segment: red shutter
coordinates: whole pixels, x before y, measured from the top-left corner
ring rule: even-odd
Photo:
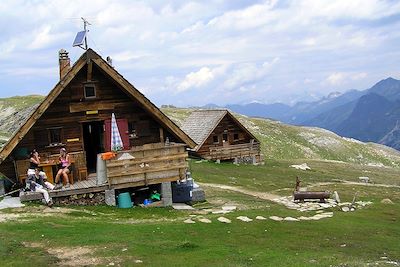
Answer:
[[[105,151],[111,151],[111,119],[107,119],[109,120],[105,120],[104,123],[105,127],[104,128],[105,132],[104,133],[104,139]]]
[[[123,144],[124,151],[129,149],[129,136],[128,123],[127,119],[117,119],[117,123]],[[105,138],[104,142],[106,151],[110,151],[111,149],[111,119],[109,119],[104,121],[105,127],[105,132],[104,136]]]
[[[117,123],[120,134],[122,139],[124,150],[128,150],[130,148],[129,145],[129,134],[128,123],[127,119],[117,119]]]

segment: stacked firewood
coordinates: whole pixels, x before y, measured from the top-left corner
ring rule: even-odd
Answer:
[[[97,193],[77,194],[69,196],[54,198],[53,197],[53,202],[57,205],[87,205],[85,206],[92,205],[90,206],[104,204],[105,202],[105,193],[103,192],[99,192]]]

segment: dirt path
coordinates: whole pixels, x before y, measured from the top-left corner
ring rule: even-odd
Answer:
[[[313,187],[331,185],[337,184],[352,185],[365,186],[376,187],[395,188],[400,188],[400,186],[398,185],[379,184],[370,183],[356,182],[349,181],[345,180],[344,180],[340,182],[327,182],[315,183],[310,185],[306,185],[309,187]]]
[[[195,182],[204,187],[220,188],[218,189],[221,189],[228,190],[241,193],[259,198],[265,200],[276,202],[276,199],[280,198],[281,196],[273,194],[266,192],[260,192],[252,191],[245,189],[241,187],[237,187],[225,185],[217,184],[205,183],[201,183]]]

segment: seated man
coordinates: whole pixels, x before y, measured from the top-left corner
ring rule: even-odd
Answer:
[[[53,203],[46,188],[51,187],[51,189],[54,189],[54,186],[50,183],[44,180],[43,175],[41,178],[39,170],[36,168],[32,173],[32,169],[28,170],[28,178],[26,182],[26,186],[32,191],[42,193],[46,202],[46,203],[50,208],[53,204]],[[41,182],[42,183],[44,184],[42,186]]]
[[[43,186],[44,187],[50,190],[55,190],[61,188],[61,186],[54,185],[47,181],[47,177],[45,172],[39,170],[37,174],[35,169],[36,182]]]

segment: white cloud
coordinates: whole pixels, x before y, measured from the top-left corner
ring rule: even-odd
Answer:
[[[342,83],[346,77],[346,73],[336,72],[329,75],[326,80],[330,85],[338,85]]]
[[[149,57],[150,55],[145,52],[135,52],[131,51],[127,50],[129,51],[124,51],[114,54],[113,53],[112,59],[116,61],[123,62],[137,60],[141,59],[145,57]]]
[[[368,76],[367,73],[363,72],[359,73],[357,73],[351,76],[353,77],[350,77],[354,80],[359,80],[364,79]]]
[[[224,83],[224,87],[229,89],[233,89],[247,83],[251,82],[255,82],[260,79],[264,78],[265,75],[270,71],[271,67],[279,61],[279,57],[275,57],[271,62],[265,62],[260,66],[255,65],[257,64],[251,63],[245,63],[234,66],[228,77]]]
[[[185,79],[177,86],[178,92],[186,91],[187,90],[194,87],[195,88],[201,87],[214,79],[214,75],[212,71],[212,70],[207,67],[202,67],[199,71],[195,72],[192,72],[186,75]]]
[[[267,1],[263,4],[252,5],[242,10],[229,11],[218,17],[213,18],[208,24],[208,26],[217,28],[222,29],[233,29],[244,30],[257,27],[264,25],[273,20],[274,16],[275,17],[273,12],[270,12],[278,1]]]
[[[307,78],[305,79],[304,79],[303,83],[305,84],[309,84],[315,82],[313,79]]]
[[[68,33],[51,33],[51,26],[46,26],[34,33],[34,38],[32,42],[29,46],[29,49],[35,50],[38,49],[42,49],[47,47],[59,41],[64,40],[68,37]]]
[[[205,25],[204,24],[202,21],[197,21],[196,23],[188,27],[181,31],[183,32],[180,33],[186,34],[184,33],[189,33],[194,32],[200,29],[204,28]]]
[[[330,19],[345,18],[372,19],[378,18],[391,15],[396,13],[400,7],[399,3],[394,4],[389,1],[371,0],[353,0],[351,1],[345,0],[325,1],[313,0],[307,0],[303,1],[296,1],[301,10],[299,11],[307,11],[307,13],[303,13],[304,16],[313,17],[321,17]]]

